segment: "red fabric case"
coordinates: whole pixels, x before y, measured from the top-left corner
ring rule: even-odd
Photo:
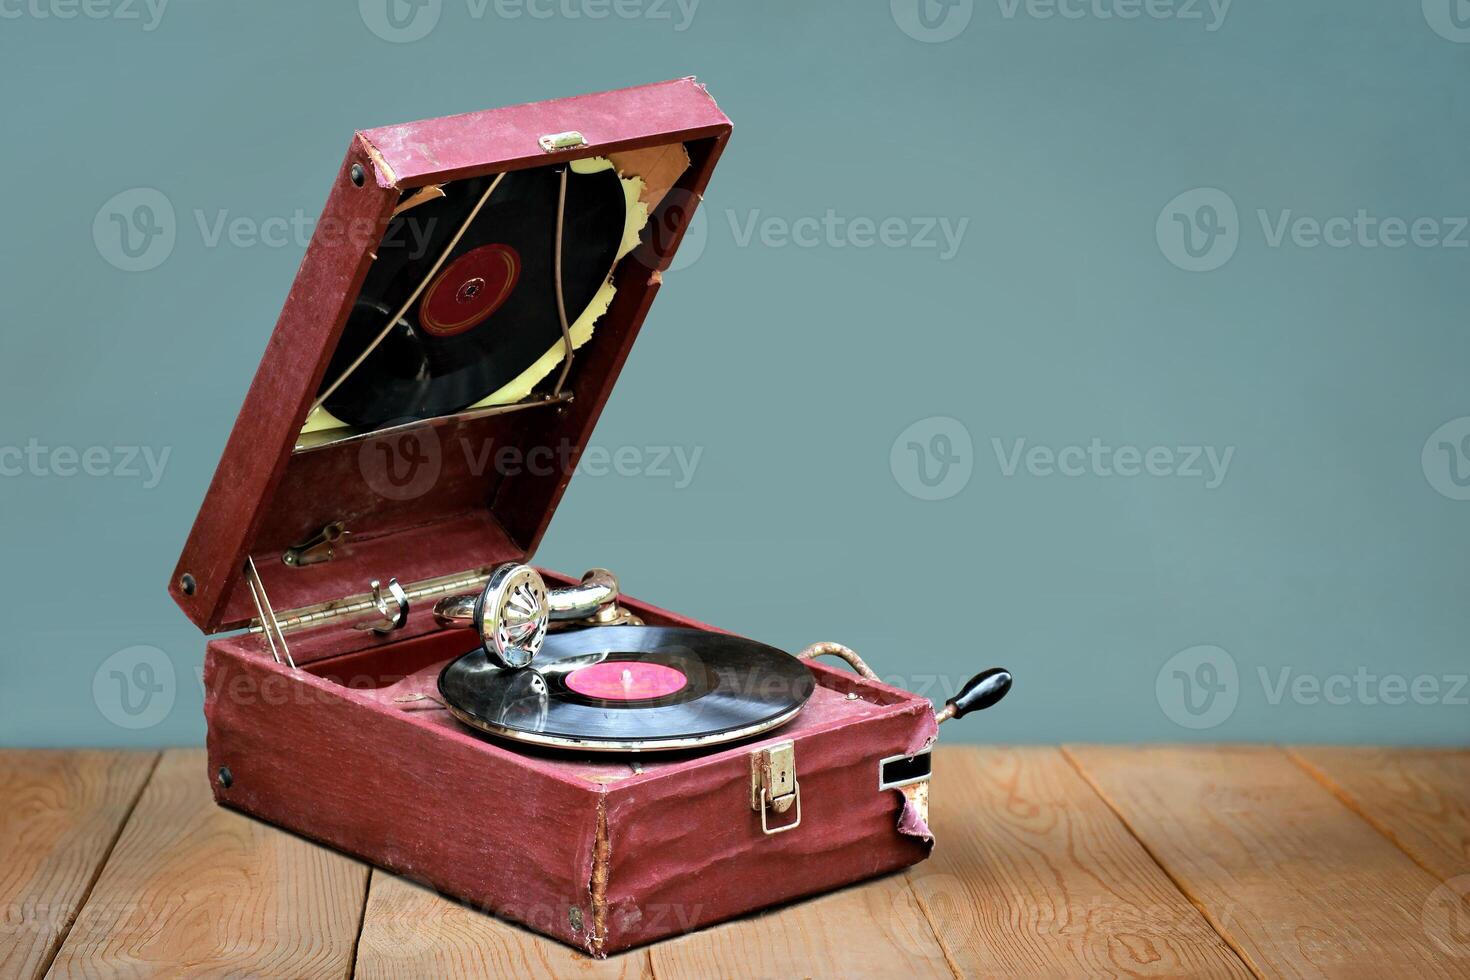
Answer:
[[[878,790],[879,759],[920,751],[936,731],[932,706],[923,698],[822,665],[812,665],[819,688],[797,719],[762,740],[694,755],[643,758],[637,774],[623,757],[579,758],[533,752],[479,736],[427,702],[397,703],[393,697],[432,689],[439,667],[468,648],[466,632],[431,630],[411,639],[318,661],[298,673],[264,655],[257,635],[211,641],[205,671],[209,763],[218,801],[329,844],[464,901],[600,956],[914,864],[929,855],[930,839],[898,830],[906,804],[899,790]],[[783,740],[793,741],[803,812],[796,830],[767,837],[750,802],[750,753]],[[627,604],[653,624],[701,625],[634,600]],[[791,821],[789,813],[768,817],[773,826]]]
[[[365,591],[370,579],[417,581],[533,554],[611,389],[728,136],[731,125],[699,83],[683,80],[366,131],[354,137],[173,577],[169,590],[191,620],[209,633],[246,627],[257,614],[242,570],[252,558],[274,609],[295,609]],[[395,699],[433,690],[439,668],[474,644],[470,632],[438,628],[426,603],[414,608],[405,628],[381,637],[337,622],[288,634],[297,669],[275,661],[261,633],[245,633],[209,642],[205,668],[210,774],[218,800],[600,955],[912,864],[931,848],[922,813],[900,790],[878,788],[880,760],[927,749],[936,731],[932,706],[923,698],[822,665],[811,665],[819,688],[796,720],[756,742],[691,754],[644,757],[639,773],[623,757],[578,758],[530,751],[481,737],[429,702]],[[364,480],[358,442],[293,453],[295,441],[393,209],[408,190],[471,176],[682,142],[692,163],[649,221],[660,230],[617,266],[615,301],[573,363],[570,404],[473,419],[434,420],[416,428],[439,445],[572,446],[568,464],[552,473],[476,471],[461,454],[443,451],[429,492],[404,501],[385,497]],[[752,752],[789,740],[794,744],[802,823],[794,831],[768,836],[750,802]],[[319,527],[340,519],[351,533],[331,560],[294,569],[281,562],[283,552]],[[582,132],[586,146],[548,154],[538,137],[569,130]],[[650,623],[707,627],[649,605],[628,601]]]

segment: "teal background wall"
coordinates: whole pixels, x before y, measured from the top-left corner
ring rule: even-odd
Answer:
[[[5,235],[1,236],[0,549],[7,622],[0,639],[0,744],[177,744],[201,739],[201,639],[164,594],[168,577],[299,259],[352,129],[696,73],[737,124],[681,268],[671,274],[595,437],[601,447],[700,454],[691,478],[647,464],[634,476],[578,476],[537,559],[566,571],[606,563],[640,596],[789,648],[825,637],[857,646],[885,676],[941,698],[977,668],[1002,662],[1018,676],[1009,701],[946,732],[952,740],[1263,740],[1464,743],[1470,734],[1467,575],[1470,570],[1470,337],[1465,322],[1470,247],[1470,3],[1345,0],[983,0],[783,3],[724,0],[370,0],[323,3],[106,0],[0,0]]]

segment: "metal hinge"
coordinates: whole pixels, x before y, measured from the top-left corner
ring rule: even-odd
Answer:
[[[376,579],[370,583],[370,591],[278,613],[273,609],[253,558],[246,557],[245,577],[258,617],[249,624],[248,632],[263,634],[274,659],[296,668],[286,638],[287,632],[344,620],[354,628],[384,635],[405,626],[411,603],[480,587],[488,579],[489,567],[423,580],[404,587],[395,579],[390,579],[386,588]]]
[[[751,806],[760,816],[762,832],[771,835],[794,829],[801,823],[800,791],[794,755],[794,742],[787,740],[751,752]],[[782,815],[794,807],[795,819],[790,823],[774,828],[769,826],[767,818],[768,809]]]
[[[359,620],[370,616],[372,622],[395,618],[391,611],[405,602],[415,604],[446,595],[478,589],[488,580],[491,565],[476,569],[410,583],[401,587],[404,594],[401,600],[389,587],[391,601],[385,602],[381,587],[375,582],[370,584],[370,591],[329,600],[309,606],[286,610],[275,615],[275,624],[282,633],[344,620]],[[262,632],[263,620],[255,620],[250,627],[250,632]]]

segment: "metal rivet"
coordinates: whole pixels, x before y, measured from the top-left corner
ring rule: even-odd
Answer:
[[[186,596],[192,596],[195,594],[197,587],[196,581],[190,573],[185,573],[180,577],[179,584],[181,592]]]
[[[221,767],[218,771],[217,777],[220,784],[224,789],[228,789],[232,786],[233,778],[231,771],[228,767]]]
[[[362,187],[365,180],[365,171],[362,165],[354,163],[351,167],[350,172],[350,178],[355,186]]]

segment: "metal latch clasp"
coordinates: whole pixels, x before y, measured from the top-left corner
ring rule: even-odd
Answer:
[[[587,141],[581,132],[575,131],[567,131],[563,132],[541,135],[538,139],[539,146],[546,153],[585,146]]]
[[[797,778],[793,741],[788,740],[751,752],[751,807],[759,814],[763,833],[771,835],[795,829],[801,822],[800,788]],[[768,823],[767,810],[783,815],[794,807],[795,819],[789,823],[773,828]]]

